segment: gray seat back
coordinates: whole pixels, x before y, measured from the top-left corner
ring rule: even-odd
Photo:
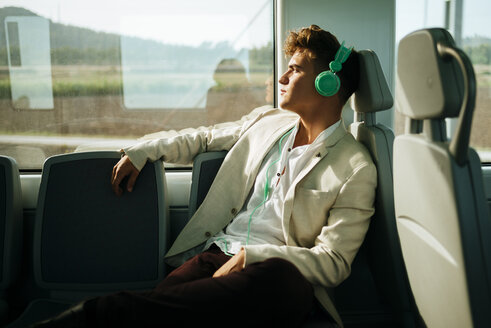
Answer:
[[[12,158],[7,156],[0,156],[0,251],[0,290],[3,290],[10,286],[15,279],[19,269],[22,244],[22,198],[19,171],[16,161]]]
[[[210,152],[202,153],[196,156],[193,162],[192,180],[189,205],[189,219],[194,214],[205,198],[212,183],[227,153],[225,150],[220,152]]]
[[[19,171],[16,161],[12,158],[7,156],[0,156],[0,326],[7,317],[9,308],[5,300],[5,290],[10,287],[18,276],[21,260],[22,238],[22,198]]]
[[[445,29],[427,29],[414,32],[404,38],[399,44],[397,78],[396,101],[397,110],[406,117],[405,133],[394,140],[394,184],[396,217],[404,257],[410,282],[419,311],[428,327],[491,327],[491,223],[485,199],[480,160],[474,150],[468,147],[476,92],[475,78],[472,66],[466,55],[456,47],[451,35]],[[446,135],[445,118],[459,116],[457,130],[452,140],[448,141]]]
[[[378,181],[375,203],[375,213],[372,218],[365,242],[357,257],[359,257],[353,268],[354,274],[356,274],[355,270],[369,270],[368,274],[372,276],[378,301],[391,310],[396,324],[402,327],[415,327],[418,316],[410,289],[404,264],[396,226],[393,195],[392,155],[394,136],[392,130],[376,121],[376,113],[382,111],[390,109],[394,103],[377,56],[373,51],[369,50],[359,50],[360,74],[359,86],[351,100],[351,106],[355,112],[355,122],[350,125],[350,133],[368,149],[377,168],[378,174]],[[356,268],[357,263],[366,263],[364,268]],[[360,288],[364,282],[360,279]],[[347,283],[351,283],[348,277]]]
[[[191,184],[188,211],[188,216],[186,220],[174,220],[171,223],[171,241],[175,240],[182,229],[194,214],[204,200],[227,153],[226,151],[217,151],[215,152],[207,152],[199,154],[194,158],[193,163],[192,180]]]
[[[34,227],[33,254],[34,279],[37,286],[46,291],[46,299],[36,299],[30,303],[26,310],[8,327],[23,327],[56,314],[70,305],[82,299],[115,291],[131,289],[142,290],[152,288],[165,277],[165,268],[163,260],[168,245],[168,209],[166,201],[166,191],[165,178],[162,161],[147,163],[141,171],[132,192],[125,192],[120,198],[114,194],[110,182],[112,169],[121,156],[118,152],[89,152],[60,155],[51,157],[44,163]]]
[[[167,207],[165,203],[165,180],[162,162],[148,163],[140,173],[133,192],[126,192],[120,197],[116,196],[111,189],[110,180],[112,169],[121,156],[116,152],[88,152],[62,155],[49,158],[44,164],[34,231],[34,272],[36,281],[41,287],[56,290],[119,290],[123,288],[150,288],[165,276],[163,260],[166,248]]]

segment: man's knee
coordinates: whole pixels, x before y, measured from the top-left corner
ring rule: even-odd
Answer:
[[[282,322],[282,320],[289,320],[284,324],[290,324],[304,318],[310,311],[312,307],[314,299],[313,289],[311,285],[296,267],[290,261],[279,258],[271,258],[257,264],[257,276],[253,278],[260,280],[261,288],[264,294],[262,299],[267,300],[269,312],[275,322]],[[285,315],[285,313],[296,314],[294,315]]]
[[[271,289],[276,289],[277,293],[283,291],[291,295],[294,294],[300,294],[306,298],[313,297],[313,290],[311,285],[301,273],[294,264],[287,260],[280,258],[270,258],[260,263],[259,266],[262,266],[261,273],[264,274],[263,279],[267,280]]]
[[[277,278],[281,276],[287,278],[293,279],[306,280],[305,279],[296,266],[289,261],[281,258],[270,258],[262,262],[267,269],[267,272]]]

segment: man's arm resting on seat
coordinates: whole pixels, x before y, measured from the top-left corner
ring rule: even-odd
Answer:
[[[180,135],[167,139],[157,139],[143,142],[124,149],[125,154],[129,157],[134,166],[140,171],[147,161],[153,162],[160,159],[165,162],[183,164],[191,164],[195,156],[202,152],[220,150],[229,150],[235,143],[240,135],[242,126],[235,126],[230,128],[215,130],[203,131],[199,131],[188,134]]]
[[[247,121],[242,121],[235,123],[221,123],[210,127],[191,130],[187,133],[180,134],[170,138],[163,138],[145,141],[124,149],[125,154],[129,157],[136,169],[141,170],[145,164],[147,160],[152,162],[160,159],[166,162],[181,164],[190,164],[196,155],[203,152],[214,151],[230,150],[237,141],[248,129],[259,121],[264,115],[279,113],[277,109],[260,108],[261,110],[250,117],[251,119]]]
[[[155,161],[160,159],[168,163],[190,164],[196,155],[203,152],[214,151],[229,150],[246,131],[253,125],[260,120],[263,115],[268,112],[276,112],[276,109],[271,109],[261,108],[259,113],[255,113],[249,121],[240,121],[241,124],[229,123],[218,124],[211,127],[189,130],[188,133],[179,134],[170,138],[164,138],[144,141],[122,150],[125,155],[115,167],[119,174],[113,173],[111,180],[114,192],[118,195],[122,194],[122,189],[119,185],[124,178],[129,175],[130,179],[128,186],[128,191],[132,188],[139,172],[143,168],[147,161]]]
[[[191,163],[195,156],[200,153],[209,150],[229,150],[237,140],[245,127],[239,125],[229,126],[219,129],[211,129],[197,130],[191,133],[179,135],[168,139],[158,139],[142,142],[136,145],[123,149],[123,156],[113,169],[111,179],[112,188],[116,195],[120,195],[124,192],[120,185],[122,180],[129,175],[127,190],[131,192],[139,173],[147,161],[155,161],[159,159],[173,163],[181,163],[186,164]]]

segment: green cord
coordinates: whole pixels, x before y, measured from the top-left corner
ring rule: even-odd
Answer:
[[[281,147],[282,149],[282,143],[284,138],[291,134],[295,128],[295,126],[280,138],[279,145],[279,157],[268,166],[266,174],[266,185],[264,191],[263,201],[256,207],[254,209],[250,215],[248,223],[248,228],[246,241],[246,245],[248,245],[249,241],[251,226],[252,217],[256,210],[264,204],[267,200],[268,195],[269,191],[269,171],[272,166],[278,162],[281,158],[282,152]],[[226,239],[222,237],[216,239],[217,242],[223,240],[225,248],[224,253],[229,256],[233,256],[234,255],[228,252],[228,243]]]
[[[267,169],[266,176],[266,185],[265,185],[263,201],[255,208],[254,209],[250,215],[248,223],[248,228],[246,241],[246,245],[248,245],[250,235],[251,227],[252,217],[256,210],[264,204],[267,200],[268,195],[269,191],[269,171],[271,167],[279,161],[280,161],[282,153],[282,145],[283,139],[291,134],[295,128],[294,126],[293,128],[289,130],[286,134],[283,135],[279,142],[279,155],[278,159],[277,159],[271,163]]]
[[[217,241],[222,240],[224,241],[225,249],[224,254],[225,254],[231,257],[234,255],[228,252],[227,240],[225,238],[221,237],[220,237],[215,240]]]

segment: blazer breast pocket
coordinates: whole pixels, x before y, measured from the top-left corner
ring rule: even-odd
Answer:
[[[330,191],[317,190],[298,188],[296,192],[291,221],[290,226],[294,233],[298,242],[303,246],[312,247],[315,237],[319,235],[323,227],[327,224],[327,220],[331,206],[332,206],[336,197],[335,193]]]

